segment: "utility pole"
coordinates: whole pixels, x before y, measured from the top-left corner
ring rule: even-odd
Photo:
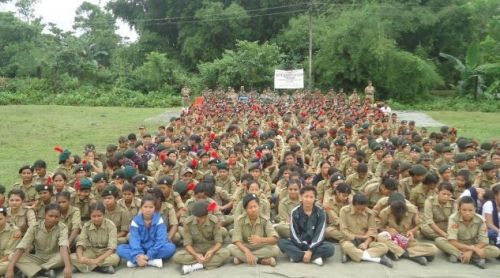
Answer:
[[[309,90],[311,93],[313,88],[312,69],[312,45],[313,41],[312,24],[312,16],[313,0],[310,0],[309,3],[309,63],[308,76],[309,81],[308,84]]]

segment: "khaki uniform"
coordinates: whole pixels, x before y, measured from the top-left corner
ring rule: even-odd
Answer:
[[[254,224],[252,224],[247,214],[245,213],[237,218],[234,224],[234,230],[232,238],[232,243],[240,242],[246,246],[253,254],[258,259],[265,258],[276,257],[281,253],[277,245],[262,244],[254,245],[250,244],[248,240],[251,235],[256,235],[262,237],[273,237],[278,238],[278,235],[273,228],[269,219],[259,215]],[[245,254],[234,244],[230,244],[227,248],[233,256],[246,263],[247,262]]]
[[[340,244],[344,253],[348,255],[353,260],[357,262],[361,261],[364,251],[358,248],[353,242],[356,238],[356,236],[368,234],[375,239],[377,232],[377,227],[374,214],[370,209],[366,209],[362,214],[356,214],[353,205],[344,206],[340,211],[340,229],[344,236],[344,240],[342,240]],[[369,244],[367,251],[371,257],[380,257],[384,255],[388,252],[388,248],[385,244],[377,242],[374,241]]]
[[[193,198],[192,198],[186,201],[186,210],[182,216],[181,217],[180,222],[183,223],[184,223],[186,219],[192,215],[192,209],[194,205],[197,200]],[[216,210],[212,212],[209,212],[209,214],[214,215],[218,218],[221,223],[225,222],[224,221],[224,216],[218,207],[218,205],[216,209]],[[209,198],[208,197],[206,201],[209,203],[215,202],[213,199]]]
[[[423,184],[419,184],[411,190],[409,201],[413,204],[418,208],[419,212],[422,212],[424,209],[424,204],[427,198],[431,197],[436,196],[436,192],[434,191],[425,192],[424,186]]]
[[[20,229],[21,233],[24,234],[30,226],[35,225],[37,221],[36,216],[33,210],[27,208],[21,207],[18,212],[14,215],[12,214],[12,210],[11,208],[7,208],[7,222],[13,224]]]
[[[377,166],[375,172],[375,177],[378,178],[382,177],[382,176],[386,175],[387,172],[391,169],[390,166],[389,166],[382,162],[380,162]]]
[[[30,202],[34,202],[36,199],[38,194],[35,188],[35,183],[34,178],[31,183],[32,184],[26,185],[21,184],[23,183],[17,183],[13,185],[12,189],[18,189],[22,190],[25,194],[25,198],[24,201],[25,203]]]
[[[124,199],[123,198],[119,200],[118,200],[117,204],[122,210],[126,211],[129,218],[129,224],[135,215],[136,216],[139,212],[141,207],[141,199],[135,197],[129,206],[127,206]]]
[[[269,219],[270,219],[271,215],[271,206],[268,200],[262,195],[260,197],[259,195],[260,214],[265,217]],[[234,217],[234,219],[236,219],[245,212],[245,210],[243,206],[243,201],[240,201],[237,205],[233,213]]]
[[[179,193],[172,191],[165,201],[171,204],[174,208],[176,213],[181,209],[185,208],[185,205]]]
[[[77,243],[77,246],[83,247],[83,253],[84,257],[91,259],[97,258],[109,250],[115,250],[117,246],[117,231],[115,226],[112,221],[108,219],[104,219],[101,226],[97,227],[90,221],[86,223],[83,227]],[[120,259],[116,253],[107,257],[98,265],[92,265],[82,264],[78,262],[77,254],[73,253],[70,257],[73,266],[83,273],[90,272],[97,267],[116,266],[120,263]]]
[[[325,193],[330,187],[330,185],[329,180],[323,180],[319,182],[318,183],[316,187],[317,191],[317,198],[321,203],[326,198]]]
[[[224,190],[229,194],[231,195],[236,191],[237,187],[237,183],[235,178],[230,175],[227,175],[229,176],[225,179],[224,180],[222,179],[218,176],[216,176],[216,185]]]
[[[467,167],[460,169],[463,170],[468,170],[469,172],[469,177],[472,182],[474,182],[476,178],[476,176],[481,175],[482,175],[482,170],[478,167],[477,166],[475,170],[472,170]]]
[[[179,224],[174,208],[171,204],[167,202],[163,202],[162,204],[159,212],[167,226],[167,230],[171,231],[170,230],[171,227]],[[173,243],[178,244],[181,242],[181,234],[179,229],[176,234],[173,236],[172,241]],[[167,235],[171,236],[170,231]]]
[[[435,224],[442,230],[446,233],[448,226],[448,222],[449,216],[453,213],[454,209],[454,205],[452,199],[443,205],[440,204],[437,196],[431,196],[425,201],[422,220],[423,220],[420,229],[424,237],[433,240],[439,236],[430,226],[431,224]]]
[[[354,173],[354,174],[349,175],[346,180],[346,183],[350,185],[352,190],[356,193],[360,191],[361,191],[364,186],[368,181],[371,177],[367,174],[365,178],[362,179],[360,178],[358,173]]]
[[[79,209],[73,206],[70,206],[67,214],[65,215],[61,214],[60,221],[66,225],[68,232],[68,238],[71,233],[73,229],[80,229],[81,227],[81,217]]]
[[[192,246],[194,250],[198,253],[204,254],[212,248],[217,243],[223,244],[224,239],[222,231],[217,217],[209,214],[204,224],[199,224],[195,216],[191,216],[186,219],[183,230],[184,246]],[[224,248],[220,248],[213,256],[210,261],[205,263],[204,267],[208,269],[216,268],[224,264],[224,263],[230,255],[230,252]],[[185,250],[179,250],[174,254],[173,261],[178,264],[187,265],[198,263],[197,260],[189,253]]]
[[[345,203],[338,203],[335,198],[335,195],[331,195],[333,196],[324,199],[323,205],[325,212],[327,216],[327,222],[328,226],[326,227],[325,238],[329,240],[336,240],[341,241],[345,238],[343,233],[341,232],[340,227],[339,217],[340,211],[344,206],[349,205],[349,201]]]
[[[381,160],[378,160],[375,155],[372,155],[369,160],[368,163],[368,171],[372,173],[376,173],[377,168],[378,166],[381,162]]]
[[[91,202],[92,204],[93,196],[91,195],[90,194],[88,199],[82,200],[77,196],[76,195],[72,202],[72,206],[74,206],[79,209],[81,216],[81,220],[84,222],[90,220],[90,216],[89,209]]]
[[[395,217],[392,215],[390,206],[382,210],[379,215],[380,219],[379,230],[384,230],[387,228],[392,228],[402,235],[406,235],[406,233],[417,225],[419,225],[418,212],[417,208],[414,206],[407,206],[407,211],[404,215],[399,225],[396,221]],[[435,245],[428,243],[419,242],[414,239],[409,241],[406,250],[409,254],[410,257],[423,256],[434,256],[438,251]],[[377,241],[381,242],[388,246],[390,251],[395,255],[399,257],[406,251],[383,234],[385,233],[382,233],[377,236]]]
[[[280,223],[275,224],[274,228],[280,237],[281,238],[286,239],[290,238],[290,225],[291,211],[296,207],[300,205],[300,200],[293,201],[287,197],[283,198],[285,199],[280,200],[278,210],[278,214],[275,220]]]
[[[438,237],[435,241],[437,246],[445,253],[460,258],[461,254],[461,251],[452,245],[448,240],[456,240],[464,244],[471,245],[481,243],[488,244],[487,228],[485,223],[480,215],[476,214],[469,225],[465,224],[460,214],[457,212],[450,216],[448,226],[448,238]],[[500,249],[492,245],[487,245],[485,248],[485,254],[487,259],[492,259],[500,256]]]
[[[20,241],[22,236],[20,231],[18,227],[11,223],[8,223],[0,233],[0,258],[2,258],[13,254],[17,245]],[[5,260],[7,261],[0,262],[0,276],[4,276],[7,271],[9,260]]]
[[[130,218],[129,220],[128,212],[117,205],[113,211],[106,210],[105,214],[105,218],[111,220],[117,228],[117,232],[121,232],[123,231],[128,233],[131,220]],[[119,244],[126,243],[128,240],[126,236],[124,237],[120,237],[118,238],[118,242]]]
[[[75,198],[76,194],[76,190],[72,187],[66,185],[62,190],[61,192],[66,191],[70,193],[70,195],[71,199]],[[55,196],[59,193],[54,187],[53,194]],[[94,187],[92,187],[92,192],[94,192]]]
[[[398,192],[402,193],[407,199],[409,198],[411,194],[411,190],[421,184],[422,183],[416,184],[414,184],[412,178],[413,177],[407,177],[405,178],[400,180],[399,183],[400,186],[399,187]]]
[[[45,176],[41,177],[36,174],[34,175],[33,176],[35,186],[37,184],[46,184],[47,182],[48,177],[52,177],[53,173],[46,172]]]
[[[66,167],[62,164],[61,164],[54,170],[54,174],[55,173],[61,172],[65,174],[67,178],[67,183],[69,184],[73,184],[75,177],[74,170],[72,166],[68,167]]]
[[[496,179],[489,180],[484,177],[483,177],[479,183],[478,185],[480,188],[487,189],[491,190],[494,184],[495,184],[499,181]]]
[[[238,181],[245,172],[245,168],[244,164],[240,162],[236,162],[234,165],[230,165],[229,168],[230,175],[232,175]]]
[[[380,188],[380,184],[378,181],[377,183],[373,183],[367,186],[366,187],[364,190],[365,196],[366,194],[369,200],[369,207],[372,208],[376,205],[379,200],[385,196],[381,194],[380,191],[379,186]]]
[[[68,247],[68,232],[67,228],[63,223],[59,222],[49,231],[46,230],[45,225],[45,220],[37,222],[35,225],[29,227],[23,238],[15,248],[27,251],[33,248],[35,252],[34,254],[24,253],[15,266],[29,278],[32,277],[42,269],[47,270],[57,268],[64,266],[63,260],[60,254],[60,247],[64,246]]]
[[[56,201],[55,196],[52,196],[51,199],[48,204],[45,204],[43,201],[39,200],[38,199],[34,208],[35,216],[36,214],[37,221],[42,220],[44,219],[45,213],[45,206],[51,203],[56,203]]]

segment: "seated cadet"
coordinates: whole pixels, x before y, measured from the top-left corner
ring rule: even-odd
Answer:
[[[431,196],[425,201],[422,222],[420,229],[422,234],[425,238],[433,240],[439,237],[447,237],[448,218],[454,211],[454,201],[452,200],[453,188],[451,184],[447,182],[441,182],[438,187],[438,191],[437,195]]]
[[[488,237],[491,244],[500,247],[500,224],[499,226],[500,218],[500,212],[499,214],[500,208],[500,184],[497,184],[492,187],[491,195],[485,203],[484,203],[482,211],[482,215],[485,220],[488,230]]]
[[[87,179],[80,179],[76,184],[75,188],[77,192],[75,197],[72,202],[72,205],[79,209],[81,214],[81,218],[82,222],[86,222],[90,219],[89,212],[89,206],[93,201],[94,203],[93,196],[90,192],[92,187],[92,183]]]
[[[357,167],[356,168],[356,173],[354,173],[348,176],[346,180],[346,183],[351,186],[351,188],[355,193],[361,191],[361,190],[371,177],[370,176],[368,172],[368,166],[364,163],[359,163]]]
[[[223,243],[223,235],[219,221],[217,217],[213,215],[209,215],[208,207],[209,203],[205,201],[196,201],[193,206],[193,215],[187,218],[184,223],[183,238],[184,250],[177,251],[173,258],[174,262],[182,265],[182,274],[187,274],[204,268],[209,269],[217,268],[223,264],[231,254],[228,250],[222,247]]]
[[[10,278],[14,278],[14,267],[18,269],[29,278],[39,275],[54,278],[56,277],[54,269],[64,266],[63,277],[71,277],[72,270],[69,256],[68,241],[68,232],[66,226],[59,221],[60,215],[60,208],[58,204],[50,204],[45,207],[45,218],[39,221],[34,225],[29,227],[23,238],[18,244],[9,264],[5,277]],[[33,253],[27,253],[26,250],[32,250]]]
[[[454,199],[458,200],[462,194],[463,193],[472,186],[472,182],[470,180],[469,170],[461,170],[456,173],[456,176],[453,184],[454,186]]]
[[[7,222],[13,224],[18,227],[23,235],[27,231],[28,227],[32,226],[36,224],[36,216],[34,212],[31,208],[26,208],[23,206],[25,195],[23,191],[19,189],[12,189],[8,194],[8,202],[9,206],[7,209]]]
[[[95,175],[94,175],[92,179],[93,184],[91,192],[92,192],[95,201],[102,201],[101,193],[104,188],[108,186],[108,177],[106,173],[99,173]]]
[[[410,172],[410,177],[405,178],[400,180],[399,184],[402,189],[403,190],[399,190],[406,198],[410,198],[411,190],[421,184],[422,180],[423,180],[427,173],[427,169],[423,166],[419,164],[414,164],[410,169],[409,174]]]
[[[246,183],[247,187],[245,193],[246,194],[254,194],[258,196],[260,200],[259,205],[259,210],[262,215],[267,218],[270,219],[271,215],[271,206],[265,195],[262,191],[261,187],[261,183],[256,181],[257,180],[251,180],[250,182]],[[237,219],[239,216],[243,214],[245,210],[244,211],[243,203],[244,202],[240,201],[236,204],[234,211],[233,210],[234,219]]]
[[[389,206],[381,211],[379,215],[380,218],[379,227],[380,234],[378,234],[377,241],[386,244],[389,248],[390,254],[394,260],[399,260],[399,258],[407,258],[420,264],[425,265],[434,259],[434,256],[437,252],[437,248],[433,244],[420,242],[415,239],[419,228],[418,210],[415,206],[407,204],[404,196],[400,193],[393,193],[389,198]]]
[[[56,203],[60,206],[61,210],[61,214],[60,221],[65,224],[68,231],[68,240],[70,248],[75,248],[76,239],[80,232],[81,224],[81,218],[79,209],[75,207],[70,205],[70,201],[71,197],[69,192],[65,191],[56,194]]]
[[[352,205],[344,206],[340,211],[340,231],[344,234],[344,238],[340,243],[343,254],[341,259],[344,264],[349,258],[357,262],[364,261],[379,263],[392,268],[393,265],[391,260],[384,255],[388,252],[388,248],[384,243],[376,242],[377,230],[374,213],[367,207],[368,203],[368,199],[363,193],[358,193],[353,196]]]
[[[179,181],[175,183],[173,187],[174,192],[176,192],[180,195],[181,199],[184,203],[189,199],[188,188],[186,183],[182,181]]]
[[[132,182],[133,187],[136,189],[134,193],[137,200],[138,198],[139,202],[139,206],[140,204],[140,199],[142,199],[147,193],[147,189],[151,188],[147,186],[148,184],[148,179],[146,175],[137,175],[133,177]]]
[[[35,187],[35,181],[33,177],[34,170],[32,166],[30,165],[24,165],[18,171],[21,178],[20,182],[13,185],[12,189],[18,189],[23,191],[25,195],[24,204],[24,206],[31,206],[34,204],[36,197],[37,193]]]
[[[180,231],[178,231],[179,227],[179,223],[175,214],[175,211],[173,207],[170,203],[166,202],[163,193],[161,189],[157,187],[152,188],[148,191],[150,195],[155,197],[155,211],[159,213],[162,217],[165,223],[167,224],[168,236],[168,240],[176,244],[176,245],[181,243],[181,238]]]
[[[129,244],[122,244],[117,247],[117,254],[123,259],[127,260],[127,267],[143,267],[147,265],[154,266],[159,268],[163,268],[163,259],[168,259],[174,255],[175,251],[175,245],[168,241],[167,227],[161,215],[155,211],[155,196],[147,195],[142,199],[141,206],[141,213],[134,217],[130,225],[130,229]]]
[[[330,177],[329,181],[325,183],[318,184],[318,189],[317,187],[318,193],[318,200],[321,204],[325,201],[324,200],[333,195],[334,190],[337,186],[339,184],[344,182],[345,180],[344,176],[340,173],[338,172],[334,172]],[[322,187],[321,188],[321,184],[324,186]]]
[[[329,240],[340,241],[344,239],[344,234],[340,231],[339,222],[339,214],[342,207],[350,205],[352,199],[350,186],[346,183],[342,182],[343,183],[338,184],[334,190],[334,195],[324,198],[323,207],[325,212],[327,216],[327,225],[325,234],[325,238]]]
[[[105,212],[105,208],[101,201],[90,205],[89,212],[90,216],[90,220],[83,225],[81,233],[76,244],[76,253],[71,254],[71,261],[74,267],[73,272],[79,271],[85,273],[93,271],[110,274],[113,274],[115,271],[114,267],[118,266],[120,259],[116,253],[117,241],[117,231],[115,226],[112,221],[104,217]]]
[[[181,216],[180,223],[184,223],[185,219],[192,215],[192,208],[195,202],[198,201],[205,200],[211,204],[211,206],[214,206],[214,209],[210,211],[210,214],[214,215],[219,218],[221,225],[225,224],[224,223],[224,216],[218,207],[215,201],[208,196],[213,192],[213,185],[205,182],[199,182],[196,186],[193,197],[188,200],[185,205],[186,209],[185,213]]]
[[[410,194],[409,201],[413,204],[418,208],[419,212],[423,212],[425,200],[430,197],[436,195],[436,187],[439,182],[439,177],[434,174],[427,174],[421,183],[412,189]]]
[[[500,181],[498,177],[498,170],[496,165],[492,162],[490,161],[485,163],[481,166],[482,172],[476,179],[474,183],[475,183],[475,186],[480,188],[487,189],[492,189],[493,186]]]
[[[117,235],[118,243],[127,243],[127,236],[129,231],[130,221],[129,215],[127,211],[118,206],[117,201],[119,193],[117,188],[111,184],[110,186],[106,187],[101,194],[106,211],[105,212],[105,217],[113,222],[117,228]]]
[[[173,190],[173,183],[174,181],[169,177],[163,177],[158,181],[157,185],[162,191],[164,195],[165,199],[165,201],[171,204],[174,208],[178,219],[183,215],[186,209],[184,203],[181,198],[179,194]]]
[[[259,182],[260,188],[262,192],[267,199],[271,199],[271,192],[273,189],[273,185],[268,183],[263,177],[262,172],[262,166],[260,162],[254,162],[254,163],[249,164],[248,171],[253,178],[255,180]]]
[[[280,250],[289,257],[291,262],[303,262],[307,264],[311,262],[318,265],[323,265],[323,260],[334,255],[334,247],[331,243],[324,241],[324,237],[326,226],[326,216],[324,210],[316,204],[316,188],[310,186],[306,186],[301,188],[301,205],[292,210],[290,227],[291,231],[291,239],[280,239],[278,243]]]
[[[174,170],[175,165],[176,163],[172,159],[164,158],[161,162],[161,166],[157,171],[154,176],[154,180],[157,182],[162,178],[167,177],[171,178],[174,181],[178,180],[178,171]]]
[[[67,178],[65,174],[64,173],[56,172],[52,177],[53,193],[54,197],[57,193],[61,192],[66,191],[70,192],[71,196],[71,200],[72,199],[74,198],[76,194],[76,190],[74,188],[67,185]]]
[[[130,221],[129,222],[138,214],[140,209],[141,199],[137,197],[136,193],[136,189],[133,185],[129,184],[125,184],[122,190],[122,198],[118,200],[117,205],[127,212]]]
[[[458,202],[458,207],[457,212],[451,215],[449,219],[448,230],[448,234],[447,238],[441,237],[436,239],[436,245],[444,252],[449,255],[449,261],[455,263],[459,261],[465,264],[472,263],[480,268],[485,268],[485,259],[491,259],[500,256],[500,250],[497,246],[488,245],[488,240],[485,221],[476,213],[475,202],[470,196],[463,196]]]
[[[377,215],[383,208],[378,206],[379,201],[385,197],[387,198],[398,190],[398,183],[395,179],[388,177],[383,177],[380,184],[375,184],[372,186],[366,186],[364,193],[369,199],[369,207],[373,208],[373,210]]]
[[[0,207],[0,276],[5,276],[9,262],[9,256],[14,252],[17,245],[22,237],[21,230],[12,223],[7,223],[7,209],[4,207]]]
[[[219,163],[218,165],[217,163],[218,171],[218,172],[216,176],[216,180],[217,186],[218,186],[225,190],[228,194],[232,195],[236,191],[237,185],[236,179],[231,175],[229,171],[229,167],[227,163]]]
[[[245,212],[236,219],[234,223],[234,231],[232,237],[232,243],[227,248],[234,257],[234,264],[238,265],[242,262],[252,265],[258,264],[276,266],[276,257],[280,254],[279,249],[276,244],[278,236],[274,230],[269,219],[263,216],[260,212],[260,200],[256,194],[248,194],[243,197],[243,205]]]
[[[52,203],[55,203],[55,199],[53,195],[53,190],[51,185],[50,185],[39,184],[35,186],[38,195],[38,199],[35,201],[34,206],[34,210],[38,221],[44,219],[45,207],[46,206]]]
[[[292,210],[300,204],[300,193],[301,183],[299,179],[293,179],[288,181],[286,188],[286,190],[288,193],[286,197],[279,202],[278,215],[275,221],[280,223],[274,225],[274,228],[280,237],[281,238],[286,239],[290,239],[290,219]]]
[[[49,180],[52,179],[51,174],[47,172],[47,165],[45,161],[43,160],[38,160],[33,163],[33,167],[35,174],[34,173],[35,184],[47,184],[47,181],[51,181]]]

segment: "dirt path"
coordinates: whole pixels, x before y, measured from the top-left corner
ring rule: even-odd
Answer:
[[[393,111],[398,114],[398,119],[401,120],[409,120],[407,121],[413,120],[415,121],[417,126],[430,127],[440,127],[446,125],[433,119],[432,117],[425,113],[417,111]]]

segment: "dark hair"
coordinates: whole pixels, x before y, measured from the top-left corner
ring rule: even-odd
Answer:
[[[290,179],[287,183],[286,187],[288,188],[289,186],[294,184],[298,185],[299,189],[302,187],[302,184],[300,180],[298,179]]]
[[[365,206],[368,205],[369,200],[367,196],[360,192],[359,192],[354,195],[352,202],[353,205],[361,205]]]
[[[446,190],[452,193],[454,192],[454,189],[452,184],[448,182],[441,182],[438,186],[438,192],[444,190]]]
[[[497,185],[494,185],[491,189],[494,195],[498,195],[500,192],[500,184],[495,184]]]
[[[465,197],[460,198],[458,202],[458,206],[456,207],[460,208],[463,204],[471,204],[475,207],[476,207],[476,203],[472,197],[468,196],[463,196]]]
[[[246,185],[246,189],[248,190],[252,184],[257,184],[260,190],[261,186],[261,184],[256,180],[253,179],[249,181]]]
[[[123,192],[127,191],[132,193],[134,194],[136,193],[136,189],[135,186],[132,185],[128,183],[127,183],[123,186],[122,191]]]
[[[61,212],[61,206],[60,208],[59,204],[55,203],[51,203],[46,206],[45,207],[45,213],[46,215],[49,211],[54,210],[58,210],[56,211]]]
[[[65,173],[61,172],[57,172],[52,175],[52,180],[54,180],[56,176],[61,176],[65,182],[67,181],[67,177]]]
[[[47,167],[47,165],[45,161],[43,160],[38,160],[34,162],[33,167],[36,168],[42,168],[46,169]]]
[[[166,201],[165,197],[162,190],[158,187],[154,187],[148,190],[148,194],[153,196],[162,203]]]
[[[385,178],[384,180],[383,178],[382,184],[386,189],[392,192],[396,191],[398,188],[398,183],[395,179],[391,178]]]
[[[472,183],[470,179],[470,172],[468,170],[464,169],[457,171],[456,177],[457,176],[462,176],[464,178],[465,182],[464,188],[465,187],[467,189],[471,187],[472,185]]]
[[[349,194],[351,193],[351,189],[350,185],[344,182],[342,182],[337,185],[334,191],[336,193],[344,193]]]
[[[149,201],[153,203],[153,205],[155,204],[158,199],[157,197],[151,194],[147,194],[149,195],[144,196],[141,201],[141,207],[147,202]]]
[[[244,209],[246,209],[249,203],[253,200],[255,200],[260,206],[260,199],[256,196],[258,195],[252,194],[248,194],[244,196],[242,202]]]
[[[9,199],[12,195],[16,195],[19,196],[24,202],[25,198],[25,192],[20,189],[13,189],[8,193],[8,197]]]
[[[63,191],[56,194],[56,200],[61,197],[62,197],[69,201],[71,200],[71,194],[67,191]]]
[[[300,193],[302,195],[306,193],[307,192],[313,192],[315,197],[317,196],[317,191],[315,187],[311,186],[305,186],[301,188]]]
[[[395,218],[397,224],[399,225],[401,222],[403,218],[405,213],[407,212],[407,208],[406,203],[404,200],[395,200],[390,203],[390,209]]]
[[[90,204],[89,209],[89,215],[94,211],[96,210],[102,212],[100,213],[105,214],[105,208],[104,204],[100,201]]]
[[[439,181],[439,177],[437,175],[433,174],[429,174],[425,176],[422,182],[424,185],[437,184]]]

